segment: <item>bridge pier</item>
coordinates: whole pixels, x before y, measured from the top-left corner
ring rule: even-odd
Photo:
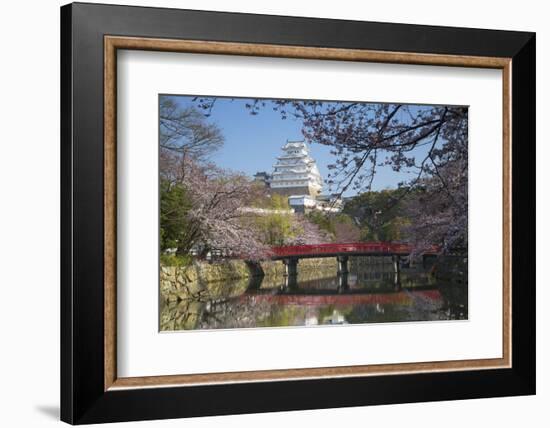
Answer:
[[[297,275],[292,275],[288,276],[284,276],[284,284],[282,288],[283,291],[295,290],[298,288],[298,284]]]
[[[396,290],[400,290],[401,288],[400,266],[400,256],[396,255],[392,255],[392,259],[394,274],[394,286]]]
[[[297,276],[298,270],[297,272],[297,267],[299,260],[298,258],[292,257],[291,258],[287,258],[283,259],[283,262],[285,266],[285,276],[289,276],[289,277],[293,276]]]
[[[347,275],[349,272],[348,267],[348,263],[349,257],[347,256],[337,256],[338,266],[338,275]]]
[[[348,273],[338,274],[338,291],[340,292],[344,292],[349,290],[348,275]]]
[[[338,290],[341,292],[345,291],[349,289],[348,278],[349,269],[348,268],[348,263],[349,257],[344,255],[345,256],[339,255],[341,256],[337,256],[338,266]]]
[[[285,274],[284,272],[285,280],[284,289],[291,289],[296,288],[298,283],[297,278],[298,271],[297,270],[297,266],[300,259],[292,257],[290,258],[286,258],[282,260],[285,266]]]

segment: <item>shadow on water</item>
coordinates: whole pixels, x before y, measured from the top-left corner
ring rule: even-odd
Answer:
[[[421,268],[403,268],[398,279],[390,265],[382,263],[352,263],[349,273],[340,276],[330,269],[325,272],[300,270],[297,277],[258,277],[222,282],[208,286],[215,291],[163,304],[161,308],[161,330],[221,329],[240,328],[325,325],[330,324],[355,324],[389,322],[424,321],[467,319],[467,284],[449,280],[440,280]]]

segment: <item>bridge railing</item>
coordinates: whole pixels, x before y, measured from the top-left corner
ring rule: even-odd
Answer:
[[[358,243],[332,243],[312,245],[280,246],[272,248],[273,253],[276,257],[305,256],[331,254],[340,254],[351,253],[366,254],[370,253],[377,254],[410,254],[414,248],[412,244],[381,242],[362,242]],[[429,253],[436,254],[439,250],[437,246],[433,246],[428,251],[424,251],[425,254]]]

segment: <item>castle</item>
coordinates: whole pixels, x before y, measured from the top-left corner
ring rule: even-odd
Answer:
[[[282,154],[278,156],[272,174],[261,172],[256,173],[254,177],[256,181],[262,182],[274,193],[288,197],[289,204],[295,212],[307,212],[314,209],[335,211],[339,209],[340,204],[335,203],[333,198],[321,195],[323,181],[315,161],[310,155],[308,145],[303,141],[288,141],[282,148]]]

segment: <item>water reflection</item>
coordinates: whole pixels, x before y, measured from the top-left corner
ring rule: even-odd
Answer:
[[[337,324],[351,324],[460,319],[467,319],[467,284],[439,280],[421,269],[403,269],[398,279],[389,265],[359,265],[352,265],[345,277],[329,271],[324,277],[319,278],[320,272],[300,271],[297,277],[259,277],[201,285],[203,290],[191,296],[175,299],[161,304],[161,330],[221,329],[261,327],[306,326]]]

